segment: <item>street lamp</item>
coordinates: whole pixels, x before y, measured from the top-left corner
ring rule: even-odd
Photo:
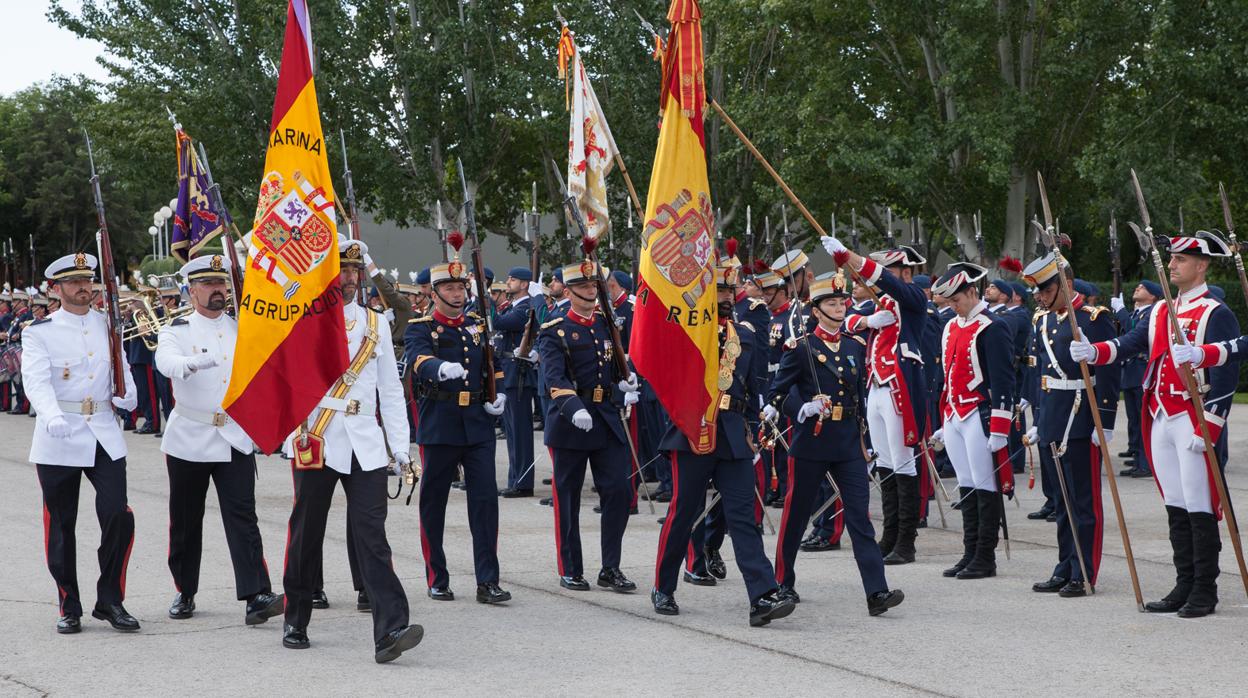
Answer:
[[[152,240],[153,258],[154,260],[157,255],[157,237],[159,230],[157,226],[153,225],[148,228],[148,233]]]

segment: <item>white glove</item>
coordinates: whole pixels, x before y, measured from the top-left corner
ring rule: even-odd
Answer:
[[[1205,453],[1205,443],[1201,435],[1193,435],[1186,447],[1186,449],[1194,453]],[[50,424],[48,429],[51,429]]]
[[[392,323],[394,320],[394,310],[391,308],[386,308],[383,313],[383,315],[388,322]]]
[[[1092,442],[1094,445],[1101,446],[1106,445],[1112,442],[1113,434],[1113,429],[1103,429],[1105,440],[1103,445],[1098,437],[1096,430],[1093,430],[1092,435]]]
[[[71,433],[71,428],[64,416],[58,415],[49,419],[46,425],[46,429],[49,435],[57,439],[64,439],[69,437]]]
[[[137,408],[137,394],[132,393],[121,397],[115,396],[111,397],[111,402],[117,409],[125,411],[130,411]]]
[[[192,372],[218,366],[216,359],[210,355],[205,353],[201,353],[190,357],[187,363],[188,369]]]
[[[392,454],[397,465],[402,466],[410,465],[411,459],[407,451],[399,450]]]
[[[848,250],[835,236],[823,236],[821,239],[821,243],[825,250],[830,255],[835,255],[839,253],[847,252]]]
[[[529,282],[527,292],[530,298],[539,298],[543,296],[543,286],[540,280],[535,282]]]
[[[778,418],[779,412],[775,406],[768,404],[762,408],[762,415],[764,420],[775,423]]]
[[[823,402],[820,400],[812,400],[802,405],[797,416],[797,421],[803,424],[808,418],[819,415],[823,408]]]
[[[629,407],[638,403],[639,401],[639,392],[626,392],[624,395],[624,403],[625,407]]]
[[[617,383],[617,387],[623,392],[628,393],[633,393],[639,391],[639,385],[637,375],[631,372],[626,380],[622,380]]]
[[[1024,436],[1024,442],[1029,445],[1036,445],[1038,441],[1038,429],[1034,426],[1029,427],[1029,428]]]
[[[1080,340],[1071,341],[1069,352],[1072,359],[1076,362],[1088,362],[1094,359],[1096,352],[1091,343]]]
[[[498,393],[493,403],[484,403],[484,408],[487,413],[492,416],[497,416],[503,413],[506,400],[506,395],[502,393]]]
[[[943,434],[943,428],[941,428],[932,433],[931,437],[931,441],[942,444],[944,443]]]
[[[1116,313],[1123,310],[1126,307],[1121,294],[1118,295],[1113,296],[1110,303],[1112,310]]]
[[[893,311],[883,310],[875,313],[867,317],[866,322],[867,326],[872,329],[878,329],[892,325],[896,323],[897,319]]]
[[[363,256],[364,265],[366,269],[370,270],[370,275],[372,275],[372,271],[375,271],[376,269],[374,262],[369,254],[366,251]]]
[[[573,425],[582,430],[587,432],[591,430],[593,426],[593,421],[591,416],[588,411],[584,409],[581,409],[573,414],[572,419]]]
[[[443,362],[438,369],[438,380],[443,381],[460,379],[468,375],[462,364],[453,362]]]
[[[1022,397],[1019,402],[1019,409],[1024,412],[1030,405],[1029,401]]]
[[[988,444],[988,450],[994,453],[1004,448],[1008,445],[1008,437],[1004,435],[996,434],[989,435]]]
[[[1197,366],[1203,363],[1204,357],[1203,349],[1189,344],[1172,344],[1170,348],[1171,355],[1176,364],[1193,364]]]

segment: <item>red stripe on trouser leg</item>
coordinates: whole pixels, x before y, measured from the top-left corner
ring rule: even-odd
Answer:
[[[831,508],[833,530],[830,539],[830,543],[839,543],[844,531],[844,523],[845,519],[843,503],[841,498],[838,498],[833,504]]]
[[[160,431],[160,406],[156,389],[153,368],[151,364],[146,364],[147,381],[151,403],[151,415],[153,428]]]
[[[135,528],[132,526],[131,538],[123,558],[120,579],[120,590],[121,600],[124,601],[126,589],[126,582],[128,566],[132,551],[135,538]],[[133,518],[133,510],[127,505],[126,512]]]
[[[426,570],[427,586],[431,588],[433,587],[435,575],[430,563],[430,548],[428,540],[423,524],[423,519],[420,519],[418,525],[425,570]],[[419,445],[418,450],[423,469],[424,460],[424,445]],[[428,478],[422,478],[420,482],[420,487],[422,492]],[[420,498],[418,493],[417,500]]]
[[[691,538],[687,546],[687,550],[685,560],[686,565],[685,566],[687,571],[691,573],[694,571],[694,563],[696,556],[691,536]],[[696,529],[696,522],[695,527]]]
[[[47,561],[50,568],[50,559],[49,546],[51,517],[45,501],[43,508],[43,515],[45,547],[45,561]],[[64,614],[64,601],[67,595],[65,591],[61,586],[57,581],[58,601],[58,612]]]
[[[677,451],[673,450],[671,454],[671,469],[672,495],[669,504],[668,513],[664,520],[658,544],[658,552],[656,556],[656,566],[654,588],[660,588],[660,577],[663,554],[666,548],[675,513],[677,509],[677,504],[679,492],[679,480]]]
[[[790,455],[787,459],[787,490],[785,495],[781,525],[778,532],[777,541],[777,549],[775,567],[776,581],[782,583],[786,575],[787,567],[783,550],[795,489],[795,458]]]
[[[560,522],[561,518],[557,485],[558,473],[552,473],[551,483],[552,489],[552,505],[554,512],[554,526],[558,572],[560,576],[564,576],[564,565],[562,551],[563,546],[561,528]],[[555,461],[553,449],[548,447],[548,451],[551,458],[553,468]]]
[[[1091,447],[1090,470],[1090,481],[1091,485],[1093,514],[1095,523],[1093,543],[1089,561],[1090,567],[1089,573],[1091,578],[1088,582],[1095,587],[1098,576],[1103,544],[1103,534],[1104,522],[1100,475],[1101,456],[1099,447],[1094,444]]]

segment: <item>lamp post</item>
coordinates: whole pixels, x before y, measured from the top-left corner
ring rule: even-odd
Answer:
[[[155,225],[153,225],[148,228],[148,233],[152,240],[152,253],[153,259],[157,259],[157,236],[159,233],[159,228]]]

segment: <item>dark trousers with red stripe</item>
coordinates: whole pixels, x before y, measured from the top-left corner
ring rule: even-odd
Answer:
[[[558,569],[561,576],[579,576],[584,574],[579,521],[581,495],[587,467],[591,473],[601,501],[601,552],[603,568],[619,568],[621,559],[623,536],[628,523],[630,494],[628,481],[630,461],[626,446],[611,439],[611,447],[590,451],[562,448],[551,448],[554,473],[552,482]]]
[[[844,524],[843,501],[838,498],[835,502],[816,518],[811,527],[812,533],[833,543],[839,543],[845,528]],[[816,498],[812,505],[816,509],[834,497],[835,492],[825,476],[819,484]]]
[[[510,488],[532,490],[534,486],[534,434],[532,406],[535,392],[533,388],[509,388],[504,391],[507,397],[504,414],[502,418],[508,451],[508,467],[507,484]],[[492,461],[490,467],[492,474],[493,468]]]
[[[153,367],[152,375],[155,391],[157,397],[158,407],[162,420],[167,420],[175,404],[172,388],[171,381]]]
[[[673,595],[676,589],[682,560],[694,556],[695,543],[691,542],[694,525],[705,508],[707,485],[713,482],[719,492],[738,567],[742,575],[751,602],[776,588],[775,573],[765,553],[762,538],[754,523],[755,475],[750,459],[719,459],[714,454],[700,455],[687,452],[672,452],[673,496],[660,534],[656,565],[655,589]]]
[[[150,364],[138,364],[130,366],[135,383],[137,395],[137,413],[146,420],[145,426],[150,425],[153,429],[160,430],[162,422],[159,407],[159,398],[156,388],[154,367]]]
[[[167,455],[166,462],[170,486],[170,513],[168,563],[177,590],[184,595],[195,595],[198,590],[202,552],[203,523],[207,493],[210,482],[215,486],[235,578],[236,593],[238,600],[248,600],[256,594],[271,592],[271,584],[257,519],[255,501],[255,459],[253,454],[246,454],[231,448],[231,460],[221,462],[201,462],[185,460]]]
[[[81,478],[85,475],[96,491],[95,508],[101,531],[101,541],[98,551],[100,575],[97,585],[97,605],[121,604],[124,599],[126,572],[134,539],[135,521],[133,513],[127,504],[126,459],[112,460],[103,447],[97,444],[93,467],[75,467],[37,464],[37,472],[44,503],[45,547],[48,567],[57,585],[60,611],[62,615],[81,616],[83,611],[76,573],[76,526]]]
[[[11,392],[12,385],[11,381],[6,381],[0,384],[0,411],[8,412],[11,408]]]
[[[469,446],[427,445],[421,447],[423,467],[419,496],[420,539],[429,587],[445,588],[450,584],[443,544],[446,510],[451,483],[456,474],[457,466],[463,467],[467,499],[468,522],[473,541],[474,568],[477,583],[498,582],[500,573],[497,552],[497,539],[499,524],[498,494],[494,463],[496,442],[492,440]]]
[[[409,619],[408,601],[400,581],[393,568],[391,549],[386,538],[385,523],[387,512],[387,472],[385,468],[363,471],[353,455],[350,474],[344,475],[328,467],[303,471],[292,466],[295,501],[289,522],[283,585],[286,596],[285,624],[306,629],[312,615],[312,596],[319,582],[325,528],[335,486],[340,480],[347,499],[347,512],[352,538],[348,543],[357,552],[364,589],[371,600],[374,641],[379,641],[388,633],[406,626]]]
[[[354,537],[351,519],[347,518],[345,526],[345,535],[348,561],[353,590],[358,592],[364,589],[362,578],[359,569],[358,557],[355,547],[352,543]],[[324,591],[323,572],[323,557],[322,562],[318,568],[315,579],[315,591]]]
[[[1070,496],[1075,525],[1090,580],[1084,580],[1060,484],[1056,479],[1056,471],[1051,448],[1040,448],[1042,462],[1047,460],[1050,471],[1054,473],[1054,484],[1059,561],[1053,570],[1053,576],[1074,580],[1088,581],[1095,585],[1098,575],[1103,538],[1103,516],[1101,490],[1099,449],[1092,444],[1090,438],[1068,440],[1066,450],[1059,461],[1067,491]]]
[[[860,456],[842,461],[795,459],[791,460],[789,484],[777,545],[776,579],[782,585],[793,587],[796,579],[794,567],[800,541],[809,517],[815,507],[821,481],[826,481],[825,474],[830,472],[840,491],[844,508],[840,517],[849,531],[855,558],[866,595],[888,589],[882,557],[869,516],[869,478],[865,461]]]

